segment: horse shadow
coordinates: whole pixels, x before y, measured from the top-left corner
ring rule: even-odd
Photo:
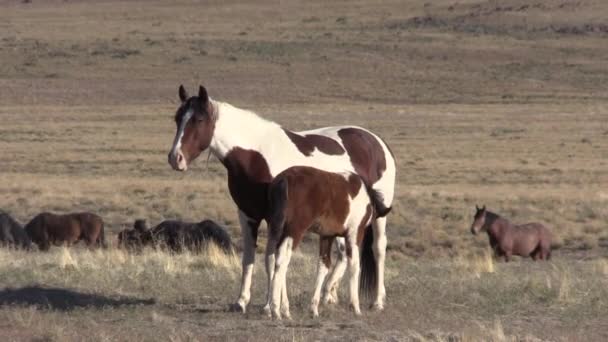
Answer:
[[[155,304],[155,299],[143,299],[128,297],[112,298],[100,295],[79,292],[74,290],[59,288],[33,286],[14,289],[8,288],[0,291],[0,306],[10,305],[29,306],[34,306],[45,309],[49,309],[63,311],[69,311],[78,308],[93,308],[116,307],[131,305],[151,305]]]

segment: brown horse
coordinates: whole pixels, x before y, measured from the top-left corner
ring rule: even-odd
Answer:
[[[551,255],[551,234],[548,228],[539,223],[529,223],[521,225],[513,225],[507,219],[503,218],[496,214],[486,210],[485,204],[482,208],[476,207],[476,211],[473,222],[471,226],[471,231],[475,236],[480,230],[485,230],[489,237],[489,242],[497,257],[503,256],[507,263],[512,255],[518,255],[524,257],[530,256],[535,260],[548,260]]]
[[[70,246],[78,241],[82,240],[90,247],[97,246],[106,247],[104,232],[104,222],[100,216],[86,212],[58,215],[46,212],[37,215],[25,226],[25,230],[32,241],[38,245],[39,249],[45,251],[49,249],[51,245],[63,245]]]
[[[382,203],[379,193],[367,186],[357,174],[348,172],[342,173],[332,173],[309,167],[297,166],[288,168],[276,176],[269,187],[269,213],[266,219],[269,223],[270,236],[268,244],[276,254],[275,269],[271,284],[271,298],[270,307],[272,316],[278,319],[283,315],[289,317],[289,304],[287,296],[286,275],[291,253],[299,244],[306,233],[312,231],[320,235],[320,259],[311,308],[314,317],[318,316],[318,307],[322,286],[330,268],[331,247],[336,237],[345,237],[350,278],[350,301],[355,314],[360,314],[358,289],[360,278],[359,253],[367,226],[377,217],[386,215],[391,210]],[[331,288],[341,275],[332,274],[325,289]],[[362,254],[362,258],[373,258],[373,254]],[[374,289],[362,287],[369,293]]]

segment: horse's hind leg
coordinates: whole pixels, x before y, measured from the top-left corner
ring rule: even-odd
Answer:
[[[338,252],[338,256],[335,264],[330,273],[323,290],[323,302],[326,304],[338,304],[338,291],[339,283],[345,272],[346,271],[347,263],[346,247],[344,238],[336,238],[336,248]]]
[[[273,319],[274,318],[281,319],[281,313],[279,310],[281,305],[281,311],[285,312],[285,308],[281,301],[282,297],[286,297],[286,275],[288,266],[290,261],[293,243],[293,239],[290,237],[286,237],[280,244],[277,250],[275,265],[275,269],[271,285],[272,294],[270,306]],[[286,303],[287,307],[287,313],[288,311],[288,303]]]
[[[346,252],[350,255],[349,259],[350,289],[350,296],[351,306],[353,310],[356,315],[361,315],[359,299],[359,280],[360,282],[359,248],[355,242],[356,241],[348,241],[353,239],[348,239],[347,242],[347,248],[350,248],[350,253]]]
[[[386,233],[386,217],[376,218],[372,223],[372,227],[374,231],[374,235],[373,250],[376,263],[376,270],[377,274],[376,285],[376,298],[372,306],[376,310],[383,310],[386,293],[384,282],[384,277],[385,257],[387,244]]]
[[[321,293],[322,286],[325,279],[329,271],[329,268],[331,264],[331,248],[334,238],[324,237],[320,237],[320,241],[319,246],[320,246],[318,266],[317,271],[317,275],[313,297],[311,303],[311,309],[313,317],[319,317],[318,309]]]

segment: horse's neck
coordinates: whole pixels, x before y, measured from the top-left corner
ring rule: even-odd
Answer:
[[[496,214],[487,211],[486,218],[486,230],[491,238],[497,239],[501,237],[503,233],[504,229],[510,225],[510,223],[507,219],[503,218]]]
[[[260,151],[263,144],[271,135],[280,132],[281,128],[278,124],[264,119],[252,112],[237,108],[227,103],[213,101],[217,115],[213,137],[210,147],[213,154],[221,160],[233,149],[237,147],[248,150]]]

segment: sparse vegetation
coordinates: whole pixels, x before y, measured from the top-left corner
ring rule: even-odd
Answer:
[[[176,173],[167,165],[166,156],[173,137],[178,84],[205,84],[213,97],[255,111],[290,128],[302,130],[343,123],[365,126],[380,134],[390,144],[398,163],[397,191],[388,229],[388,304],[386,313],[364,312],[364,318],[355,320],[345,306],[321,308],[321,321],[307,318],[317,239],[306,240],[290,271],[294,322],[274,323],[259,313],[265,294],[262,260],[266,229],[261,228],[251,312],[244,316],[224,311],[237,294],[241,262],[212,255],[169,255],[155,250],[133,255],[111,248],[106,251],[52,249],[51,254],[0,251],[0,334],[7,340],[211,340],[280,339],[285,340],[338,339],[462,341],[473,340],[607,340],[608,223],[608,120],[605,15],[608,3],[595,1],[562,2],[513,0],[508,3],[429,1],[362,3],[348,7],[338,3],[241,4],[147,3],[143,11],[139,2],[76,1],[0,2],[0,152],[0,207],[24,223],[40,212],[88,210],[103,215],[111,244],[118,230],[131,226],[135,218],[147,218],[151,224],[170,218],[197,221],[208,217],[228,227],[238,246],[240,238],[237,215],[227,190],[225,170],[218,161],[201,156],[188,173]],[[540,220],[554,231],[552,262],[539,264],[519,260],[506,264],[491,259],[486,237],[469,234],[474,205],[482,204],[517,223]],[[48,301],[59,293],[68,310]]]

